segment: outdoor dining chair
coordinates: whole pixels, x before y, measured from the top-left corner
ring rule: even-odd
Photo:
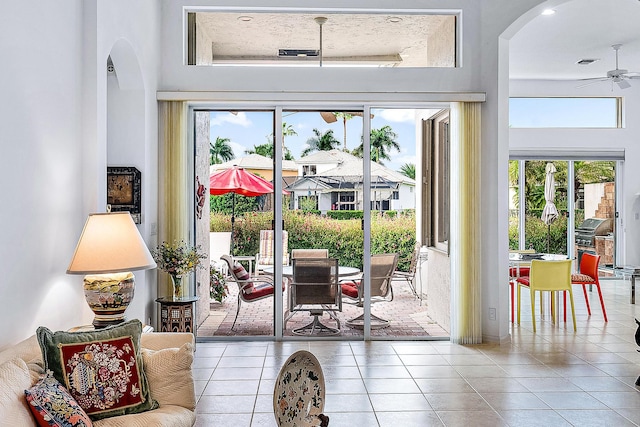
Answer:
[[[241,264],[234,262],[231,256],[224,255],[220,258],[227,263],[232,280],[235,281],[238,287],[237,308],[235,317],[231,329],[234,329],[239,313],[242,302],[249,303],[274,296],[274,287],[272,277],[268,276],[257,276],[251,277]]]
[[[591,285],[596,286],[605,322],[608,322],[607,315],[601,289],[598,276],[598,268],[600,260],[600,255],[595,255],[584,251],[580,260],[579,273],[575,273],[571,275],[571,283],[574,285],[582,285],[582,287],[586,303],[589,316],[591,315],[591,311],[586,286]],[[566,322],[566,294],[564,295],[565,317]]]
[[[403,280],[407,282],[414,296],[418,297],[418,296],[414,282],[418,263],[418,258],[421,246],[419,242],[416,242],[414,249],[409,259],[410,263],[407,271],[396,270],[393,274],[393,279]],[[398,263],[402,262],[399,259]]]
[[[371,256],[371,277],[370,282],[371,304],[385,301],[389,302],[393,300],[393,292],[392,283],[393,273],[396,269],[398,258],[398,253],[389,253],[387,254],[376,254]],[[346,298],[344,303],[351,303],[362,307],[364,300],[364,295],[363,278],[355,281],[346,281],[341,284],[342,295]],[[375,315],[371,314],[371,328],[383,328],[389,326],[390,322]],[[364,314],[345,322],[350,326],[356,328],[363,328],[364,324]]]
[[[329,249],[324,249],[306,248],[304,249],[292,249],[291,254],[291,259],[302,258],[329,258]]]
[[[231,243],[231,232],[210,232],[209,242],[210,244],[210,264],[217,270],[223,274],[228,276],[228,268],[227,263],[221,260],[221,256],[230,253]]]
[[[274,230],[260,230],[259,239],[259,251],[256,255],[255,266],[255,273],[259,274],[265,266],[275,266],[274,257]],[[285,230],[282,231],[282,246],[283,252],[282,261],[282,265],[289,265],[288,240],[288,232]]]
[[[533,327],[533,331],[536,332],[535,309],[535,299],[536,292],[540,292],[542,301],[542,292],[548,291],[552,292],[551,297],[551,308],[552,318],[555,323],[555,302],[554,291],[568,291],[570,299],[574,331],[577,330],[576,323],[574,302],[571,281],[571,276],[572,260],[548,261],[550,260],[531,260],[530,275],[517,278],[518,288],[517,295],[518,303],[518,323],[520,323],[520,291],[522,287],[529,287],[531,298],[531,308]]]
[[[514,313],[514,308],[515,286],[517,278],[521,276],[528,276],[530,271],[530,267],[528,266],[519,265],[515,266],[511,265],[509,268],[509,283],[510,291],[511,313],[511,320],[512,324],[515,320]],[[511,254],[531,254],[535,253],[535,249],[527,249],[525,250],[515,250],[508,252]]]
[[[334,258],[294,258],[292,262],[293,274],[289,287],[289,306],[288,311],[285,315],[284,326],[295,313],[301,311],[308,311],[314,317],[312,322],[300,328],[295,329],[291,332],[297,335],[310,335],[317,334],[332,335],[340,332],[340,321],[334,313],[342,311],[341,289],[338,283],[338,260]],[[337,328],[332,328],[320,322],[320,318],[325,311],[337,322]]]

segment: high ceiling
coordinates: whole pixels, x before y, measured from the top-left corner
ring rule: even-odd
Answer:
[[[296,56],[284,58],[278,56],[278,49],[319,51],[320,39],[320,26],[316,19],[320,16],[327,18],[322,26],[323,60],[330,64],[336,62],[365,65],[415,67],[438,66],[454,66],[455,56],[455,15],[399,15],[348,13],[337,13],[319,14],[250,12],[243,13],[221,12],[198,12],[196,21],[198,65],[217,63],[250,63],[258,65],[271,65],[285,61],[289,64],[304,62],[318,64],[318,56]]]
[[[615,54],[610,45],[622,44],[619,54],[619,66],[630,71],[640,71],[640,0],[574,0],[553,8],[557,13],[548,16],[540,15],[528,23],[511,39],[509,52],[510,56],[510,78],[515,79],[548,79],[567,80],[605,76],[607,71],[615,68]],[[579,65],[575,63],[582,59],[599,59],[590,65]]]
[[[585,78],[604,77],[608,71],[615,68],[615,55],[611,45],[622,44],[619,54],[619,68],[640,72],[640,0],[574,0],[554,6],[555,14],[537,16],[523,27],[510,41],[510,79],[537,79],[570,80]],[[346,13],[324,14],[328,19],[323,26],[323,49],[325,64],[339,58],[353,65],[357,62],[400,67],[453,66],[454,62],[453,15],[397,15]],[[268,64],[282,62],[277,53],[278,49],[319,49],[319,25],[313,20],[318,14],[284,13],[245,13],[197,12],[198,42],[198,64],[211,64],[213,59],[228,63],[239,59],[245,62]],[[318,57],[297,58],[298,63],[317,64]],[[577,62],[584,59],[598,60],[589,65],[578,65]]]

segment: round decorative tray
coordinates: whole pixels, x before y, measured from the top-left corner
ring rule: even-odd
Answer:
[[[277,425],[281,427],[303,427],[320,426],[324,416],[320,417],[324,408],[325,396],[325,384],[322,369],[316,357],[308,351],[301,350],[292,354],[283,365],[275,382],[273,404]]]

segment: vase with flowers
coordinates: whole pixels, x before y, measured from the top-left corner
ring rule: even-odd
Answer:
[[[191,246],[182,240],[171,243],[164,242],[151,251],[158,268],[170,275],[173,287],[173,295],[174,299],[178,299],[182,297],[182,281],[183,275],[202,266],[202,260],[208,256],[200,252],[200,246]]]

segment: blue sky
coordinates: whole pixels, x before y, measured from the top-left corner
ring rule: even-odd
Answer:
[[[560,97],[556,98],[549,97],[545,98],[510,98],[509,113],[510,128],[554,128],[558,127],[573,128],[615,128],[617,116],[616,104],[618,100],[614,97],[590,97],[568,98]]]
[[[211,112],[210,131],[211,140],[215,141],[216,137],[228,138],[236,156],[241,157],[245,155],[245,150],[267,142],[267,138],[272,132],[273,114],[269,112],[241,111],[236,114],[228,112]],[[384,161],[385,166],[397,171],[405,163],[415,163],[415,128],[414,109],[378,109],[373,111],[372,129],[378,129],[388,124],[398,136],[397,141],[401,147],[401,152],[390,152],[391,161]],[[313,136],[313,128],[317,129],[323,133],[327,130],[332,129],[337,140],[341,141],[341,149],[343,144],[344,134],[344,128],[342,120],[329,124],[324,121],[318,112],[301,112],[283,111],[283,122],[292,125],[298,136],[285,136],[285,144],[296,159],[301,158],[300,154],[307,146],[306,141]],[[362,118],[356,116],[347,121],[347,149],[352,150],[360,144],[362,132]]]

